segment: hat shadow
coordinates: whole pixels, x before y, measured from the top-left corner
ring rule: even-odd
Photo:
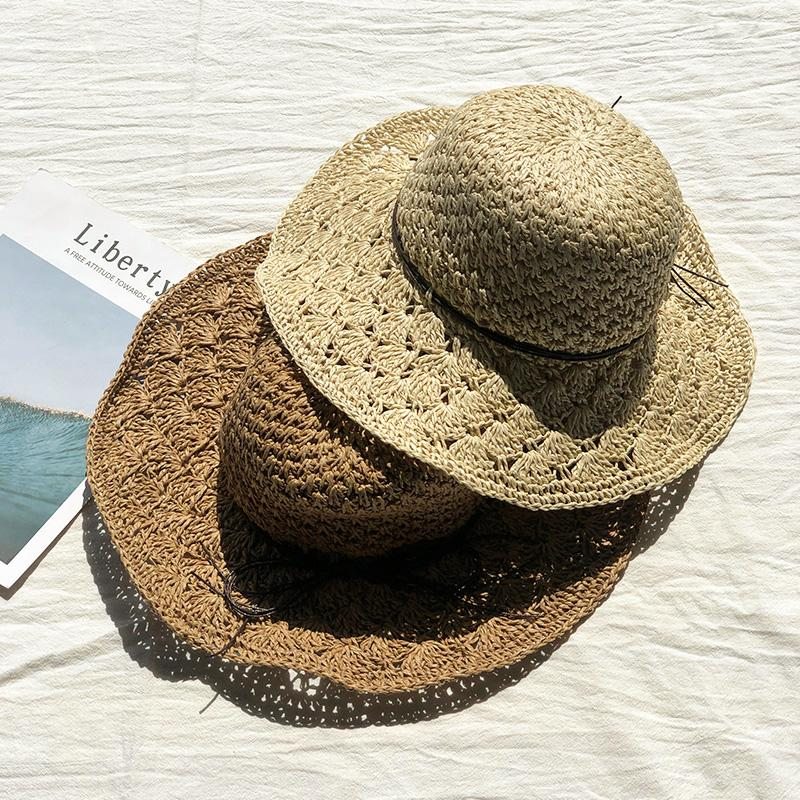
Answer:
[[[355,691],[325,678],[283,668],[239,664],[188,645],[152,611],[136,589],[122,563],[93,501],[82,512],[83,543],[92,574],[107,612],[117,628],[124,649],[137,664],[148,669],[158,678],[175,682],[199,679],[215,693],[207,705],[197,710],[201,714],[219,695],[247,713],[276,723],[300,727],[358,728],[376,725],[387,726],[429,720],[459,711],[486,700],[517,683],[547,661],[575,630],[511,665],[477,675],[465,677],[417,690],[387,694],[374,694]],[[697,467],[663,490],[652,495],[632,552],[635,556],[654,545],[683,506],[699,472]]]
[[[419,642],[455,638],[476,629],[492,617],[525,613],[542,597],[591,579],[631,550],[644,511],[641,497],[604,507],[571,511],[533,512],[490,499],[466,524],[449,536],[408,545],[380,556],[344,557],[300,548],[272,538],[249,520],[230,495],[223,460],[217,483],[217,523],[222,561],[213,565],[221,577],[236,577],[236,592],[227,597],[247,609],[268,608],[270,620],[343,639],[368,635]]]

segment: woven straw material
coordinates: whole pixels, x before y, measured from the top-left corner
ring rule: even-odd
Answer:
[[[229,493],[250,518],[273,537],[303,547],[354,556],[374,555],[412,542],[446,535],[465,522],[477,506],[478,496],[440,472],[403,455],[364,432],[321,396],[297,369],[273,332],[256,350],[251,363],[224,414],[220,434],[221,479]]]
[[[317,388],[346,414],[387,443],[455,477],[477,492],[533,509],[575,508],[613,502],[670,482],[698,462],[723,438],[746,400],[754,362],[753,339],[732,292],[712,281],[723,282],[694,215],[684,204],[667,162],[648,138],[623,116],[570,89],[520,87],[483,94],[457,109],[437,107],[401,114],[363,132],[329,158],[285,211],[257,279],[274,326],[293,357]],[[434,292],[478,324],[546,348],[595,352],[642,337],[616,356],[578,363],[524,354],[491,341],[421,293],[406,274],[391,239],[394,206],[404,247]],[[687,297],[685,284],[669,281],[673,263],[706,277],[680,272],[714,308]]]
[[[412,167],[398,195],[398,224],[405,250],[438,293],[478,323],[519,340],[550,349],[574,352],[595,352],[629,342],[646,331],[668,291],[670,271],[683,224],[683,202],[670,166],[653,143],[621,114],[573,91],[542,86],[524,90],[501,90],[469,100],[450,117],[437,138]]]
[[[242,399],[264,390],[265,396],[278,397],[277,383],[295,387],[302,381],[277,347],[253,278],[270,245],[268,235],[210,260],[159,300],[141,321],[118,372],[98,405],[88,441],[87,472],[98,508],[136,588],[161,618],[191,644],[240,662],[300,669],[324,676],[360,691],[385,692],[409,690],[510,664],[565,636],[606,597],[626,566],[648,501],[644,495],[616,506],[572,512],[534,512],[487,500],[457,534],[415,547],[431,548],[411,558],[407,547],[378,569],[369,559],[352,559],[333,573],[321,556],[285,548],[254,524],[229,494],[232,475],[221,481],[219,440],[224,418],[239,404],[258,414],[266,410]],[[279,555],[287,572],[303,578],[318,574],[316,586],[266,620],[244,622],[222,594],[226,576],[244,566]],[[283,574],[260,567],[250,576],[261,604],[281,607]],[[340,451],[349,469],[354,462],[352,428],[346,428]],[[370,486],[387,478],[365,462],[360,466]],[[236,412],[237,426],[254,423],[257,436],[263,430],[247,414]],[[287,455],[304,433],[287,430]],[[325,439],[324,458],[335,460],[333,445]],[[274,385],[263,385],[273,357]],[[331,419],[313,404],[311,419]],[[225,447],[242,438],[237,432]]]

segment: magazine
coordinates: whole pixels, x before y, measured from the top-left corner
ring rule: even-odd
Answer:
[[[85,483],[85,443],[92,412],[117,368],[139,318],[152,302],[191,270],[192,263],[115,213],[90,200],[81,192],[45,171],[38,171],[0,213],[0,429],[0,586],[10,588],[73,520],[90,496]]]

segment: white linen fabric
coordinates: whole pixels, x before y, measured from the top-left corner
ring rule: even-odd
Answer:
[[[34,798],[233,797],[496,798],[792,798],[800,796],[800,598],[798,594],[798,405],[800,293],[798,19],[795,4],[597,3],[377,2],[267,3],[212,1],[107,4],[40,0],[0,8],[0,204],[37,168],[48,169],[200,261],[274,227],[283,208],[326,156],[359,131],[396,112],[431,104],[456,104],[484,89],[532,81],[569,85],[610,103],[621,94],[619,110],[647,131],[669,160],[755,333],[759,356],[750,400],[728,439],[654,506],[641,550],[612,596],[564,645],[544,660],[440,690],[390,699],[360,698],[320,681],[281,672],[236,668],[183,647],[146,609],[128,581],[91,504],[16,592],[0,596],[0,796]]]

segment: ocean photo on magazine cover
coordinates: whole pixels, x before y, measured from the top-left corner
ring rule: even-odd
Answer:
[[[85,477],[85,441],[92,412],[121,359],[138,319],[5,235],[0,235],[0,438],[0,562],[9,563]]]

